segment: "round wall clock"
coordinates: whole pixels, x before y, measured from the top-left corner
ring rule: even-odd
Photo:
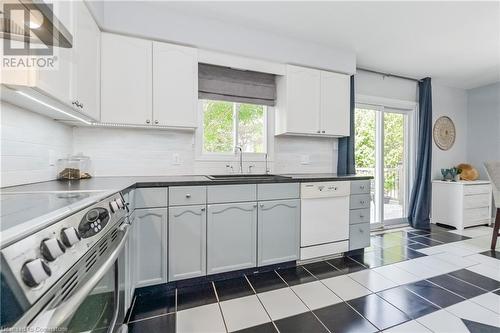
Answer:
[[[456,133],[455,127],[453,122],[450,118],[446,116],[442,116],[436,120],[433,130],[433,137],[436,145],[442,150],[449,150],[453,145],[455,141]]]

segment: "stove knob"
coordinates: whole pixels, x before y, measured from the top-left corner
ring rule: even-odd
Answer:
[[[119,210],[119,207],[116,201],[114,200],[110,202],[109,205],[112,213],[114,213]]]
[[[51,271],[49,267],[43,260],[38,258],[27,262],[24,264],[21,270],[21,276],[25,284],[30,287],[35,287],[51,276]]]
[[[65,246],[70,247],[72,246],[79,241],[80,241],[81,238],[77,230],[73,227],[68,227],[70,228],[63,228],[61,231],[61,239]]]
[[[44,258],[49,261],[53,261],[63,254],[65,251],[65,249],[63,245],[59,240],[55,238],[54,238],[43,240],[40,246],[40,250]]]

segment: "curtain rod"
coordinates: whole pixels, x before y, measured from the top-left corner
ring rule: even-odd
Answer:
[[[358,70],[359,70],[376,74],[382,75],[382,76],[398,78],[408,80],[417,82],[421,82],[422,80],[404,76],[387,73],[377,71],[363,68],[359,67],[355,68]]]

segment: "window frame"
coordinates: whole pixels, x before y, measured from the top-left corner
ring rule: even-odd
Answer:
[[[219,152],[208,152],[204,150],[204,123],[203,125],[204,117],[203,106],[205,99],[198,99],[198,126],[195,137],[196,156],[195,160],[206,161],[239,161],[239,154],[237,154],[233,151],[225,153]],[[243,152],[245,161],[252,162],[265,161],[266,155],[268,156],[268,160],[271,155],[269,141],[270,143],[270,136],[273,134],[269,132],[270,124],[270,115],[272,112],[272,107],[262,105],[264,108],[264,113],[263,146],[265,151],[261,153],[257,153]],[[238,113],[235,107],[238,104],[244,104],[246,103],[230,102],[233,103],[233,150],[236,145],[237,147],[238,129]]]

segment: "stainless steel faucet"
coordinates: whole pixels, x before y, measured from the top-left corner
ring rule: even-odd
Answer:
[[[234,150],[236,155],[239,149],[240,154],[239,165],[239,173],[242,174],[243,172],[242,153],[243,155],[242,147],[240,146],[235,146]]]

